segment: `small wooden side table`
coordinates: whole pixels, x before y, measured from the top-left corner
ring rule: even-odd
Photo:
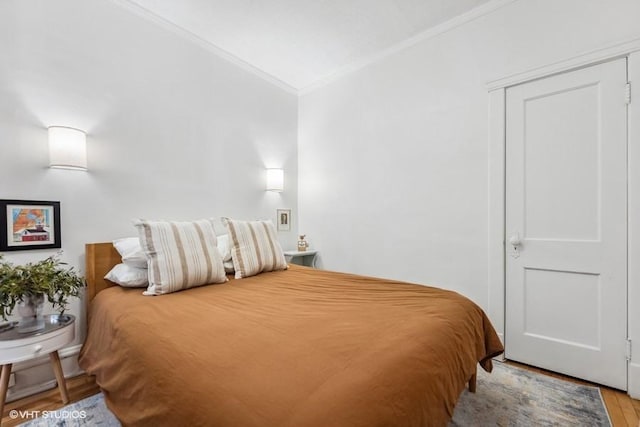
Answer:
[[[288,251],[284,251],[284,255],[288,263],[296,264],[316,268],[316,257],[319,251],[307,249],[306,251],[300,251],[294,250]]]
[[[13,364],[34,358],[45,354],[49,355],[63,403],[69,403],[68,393],[59,355],[58,350],[73,341],[75,337],[75,316],[69,315],[48,314],[44,316],[45,324],[44,328],[36,331],[25,333],[19,333],[17,327],[5,331],[0,333],[0,363],[1,367],[0,378],[0,421],[3,413],[11,371]]]

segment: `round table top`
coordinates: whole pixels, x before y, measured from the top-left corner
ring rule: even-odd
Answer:
[[[9,341],[34,337],[47,334],[65,327],[72,324],[75,320],[75,316],[68,314],[49,314],[43,315],[44,323],[44,328],[37,330],[23,333],[18,331],[18,322],[11,322],[4,326],[0,327],[0,341]]]

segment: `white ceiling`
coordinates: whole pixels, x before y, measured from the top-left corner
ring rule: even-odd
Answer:
[[[128,0],[150,13],[171,23],[277,79],[296,90],[304,89],[345,69],[471,10],[490,0],[179,0]]]

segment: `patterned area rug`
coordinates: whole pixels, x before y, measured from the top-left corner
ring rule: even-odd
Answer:
[[[46,419],[44,415],[40,417],[20,425],[20,427],[77,427],[81,426],[86,427],[92,426],[111,427],[120,427],[121,425],[115,417],[107,408],[102,394],[100,393],[66,406],[59,410],[46,413]]]
[[[494,363],[493,374],[487,374],[479,368],[478,374],[477,393],[473,394],[465,390],[461,396],[449,427],[526,426],[612,426],[598,388],[574,384],[501,363]],[[120,423],[106,407],[102,394],[97,394],[56,411],[47,413],[47,418],[39,418],[20,425],[28,427],[73,427],[88,426],[119,427]]]
[[[478,367],[477,393],[470,393],[466,390],[462,393],[449,426],[471,427],[480,426],[612,426],[601,395],[599,388],[575,384],[498,362],[494,364],[493,372],[488,374]]]

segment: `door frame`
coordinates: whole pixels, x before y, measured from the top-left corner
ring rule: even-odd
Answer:
[[[487,86],[489,98],[488,159],[488,302],[487,313],[504,344],[504,339],[506,308],[505,303],[506,282],[505,239],[506,195],[505,191],[506,175],[506,89],[511,86],[578,69],[619,58],[628,58],[628,81],[632,82],[632,101],[628,109],[628,182],[627,186],[628,208],[628,260],[639,260],[635,262],[628,262],[627,291],[628,316],[627,325],[627,335],[635,347],[628,365],[627,392],[631,397],[640,398],[640,38],[636,38],[585,53],[581,55],[489,82]]]

